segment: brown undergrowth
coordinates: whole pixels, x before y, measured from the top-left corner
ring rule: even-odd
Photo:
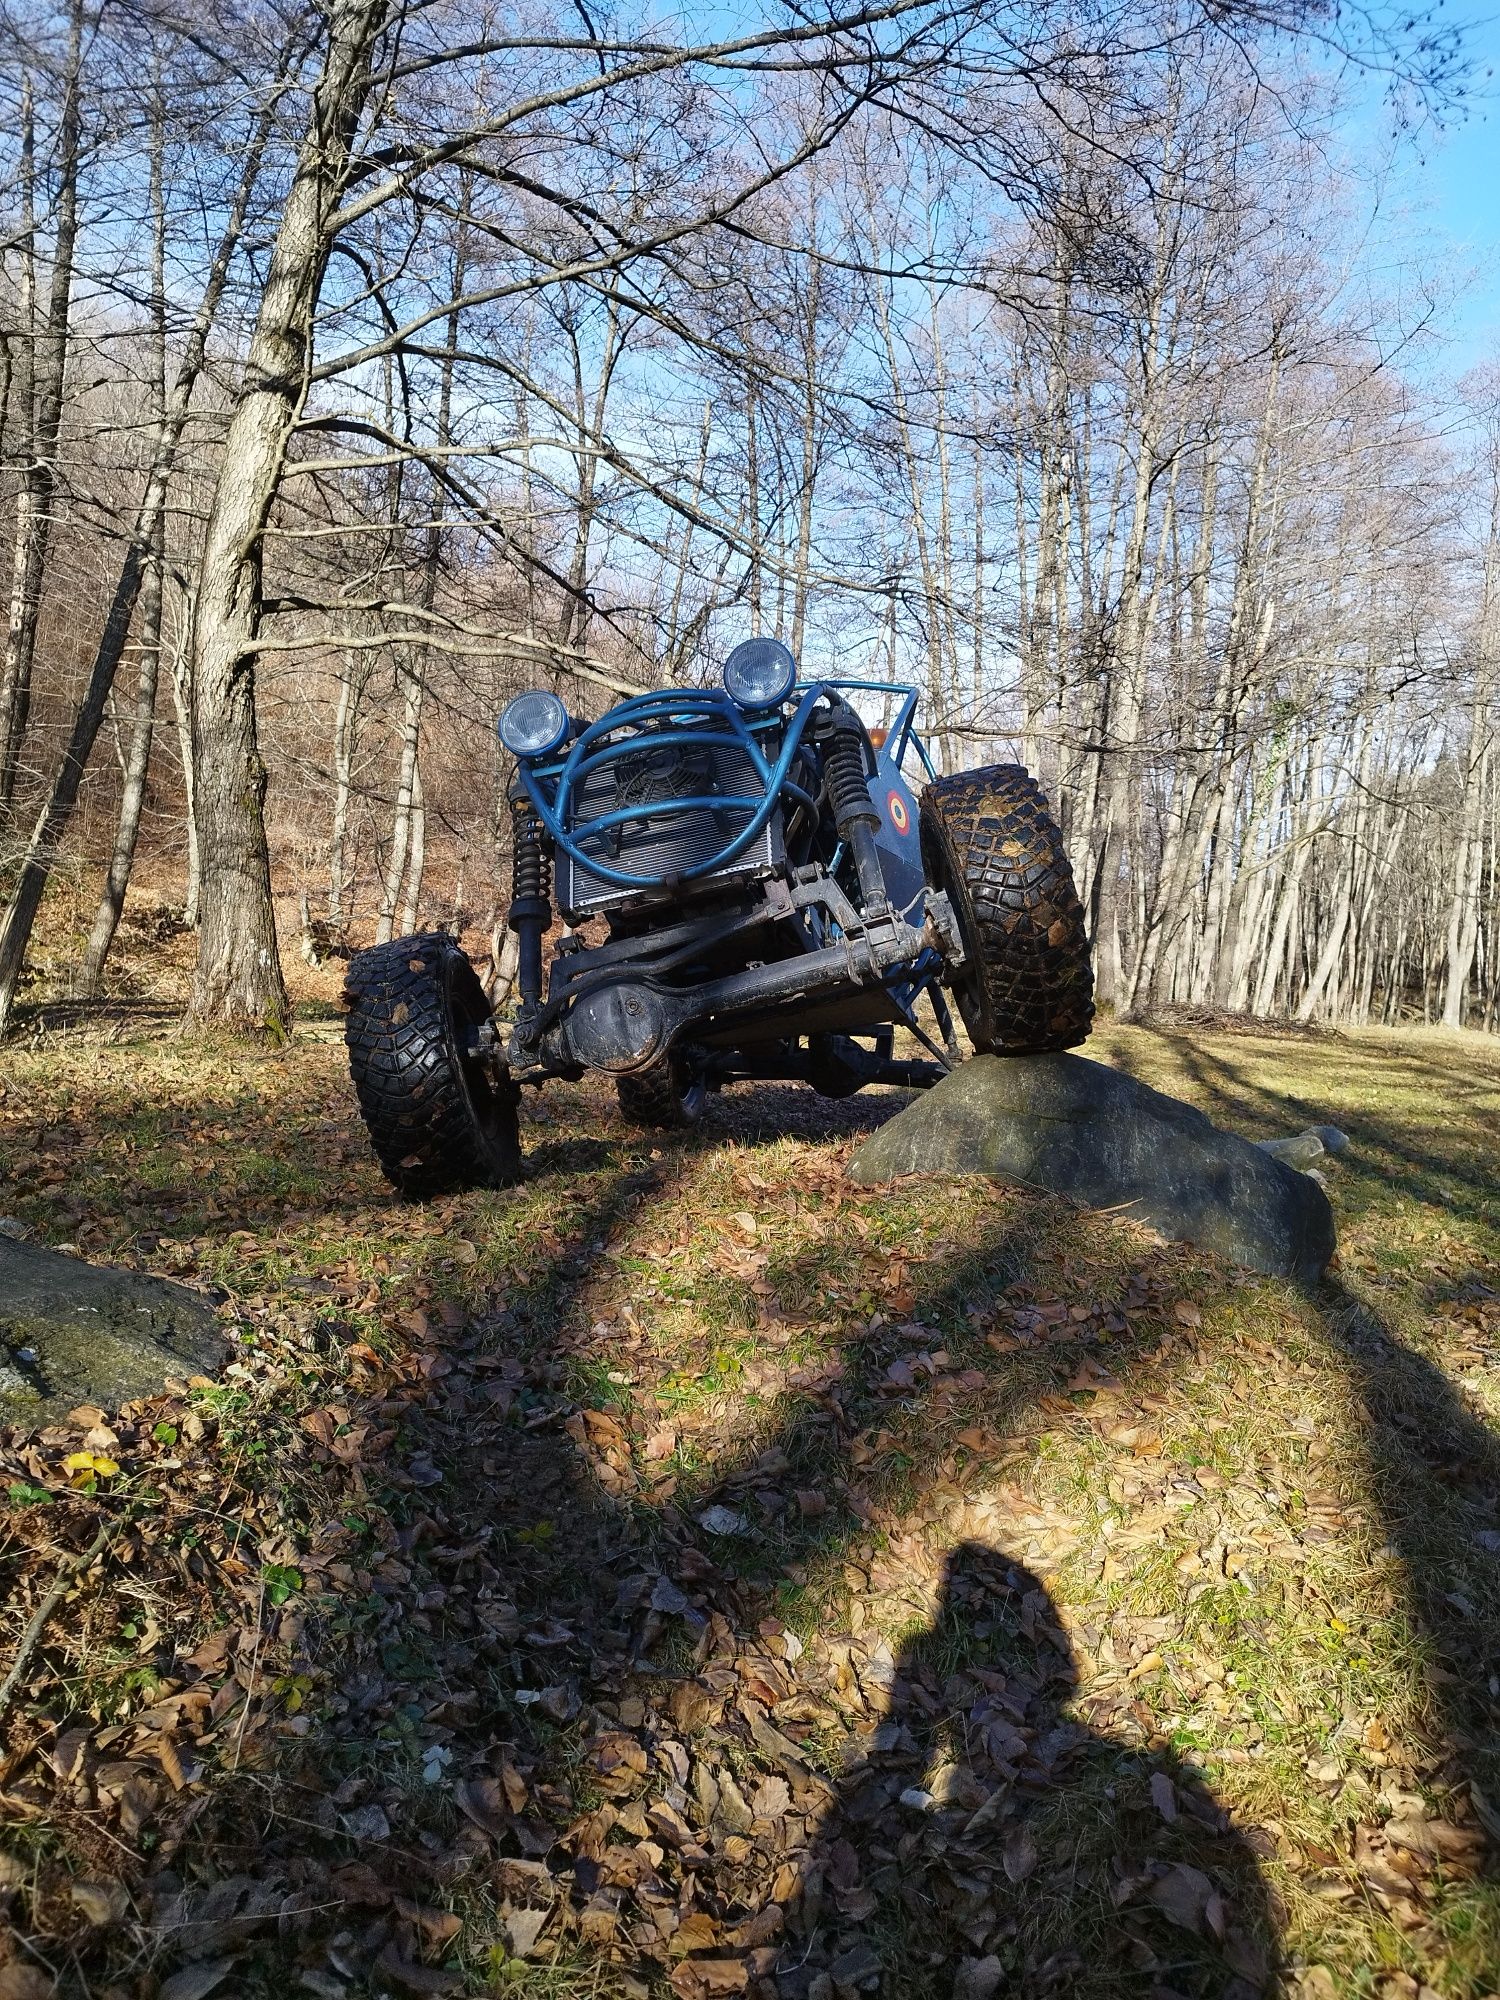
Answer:
[[[306,1037],[284,1054],[49,1038],[3,1058],[3,1206],[40,1237],[212,1288],[240,1351],[223,1378],[5,1442],[3,1666],[67,1560],[108,1523],[108,1541],[50,1618],[5,1721],[0,1882],[13,1926],[0,1994],[647,1994],[923,1995],[1436,1994],[1469,2000],[1500,1987],[1500,1923],[1484,1850],[1500,1823],[1500,1467],[1495,1434],[1500,1271],[1490,1160],[1500,1065],[1476,1038],[1348,1036],[1323,1044],[1140,1029],[1102,1035],[1097,1050],[1254,1133],[1332,1119],[1356,1141],[1337,1181],[1342,1267],[1312,1299],[1034,1195],[972,1181],[855,1190],[841,1174],[851,1144],[901,1101],[883,1093],[832,1107],[798,1090],[737,1091],[686,1141],[635,1134],[599,1093],[549,1092],[527,1126],[527,1184],[411,1210],[393,1205],[368,1160],[334,1046]]]

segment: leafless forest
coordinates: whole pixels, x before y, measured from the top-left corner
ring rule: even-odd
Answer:
[[[617,14],[535,0],[325,0],[324,6],[23,5],[0,16],[0,516],[8,575],[0,718],[0,1028],[38,987],[28,959],[67,907],[75,991],[101,991],[128,884],[197,929],[196,1016],[280,1029],[288,1012],[279,952],[320,953],[428,924],[489,932],[506,900],[502,771],[492,721],[507,693],[542,680],[583,713],[641,685],[702,679],[752,629],[787,638],[808,671],[918,681],[941,762],[1026,761],[1059,808],[1094,931],[1102,997],[1123,1014],[1179,1002],[1320,1020],[1498,1025],[1500,789],[1492,738],[1500,641],[1500,368],[1438,390],[1411,334],[1428,310],[1419,274],[1361,265],[1369,191],[1337,171],[1331,137],[1349,93],[1391,74],[1419,116],[1453,105],[1461,52],[1410,24],[1398,49],[1377,24],[1264,6],[931,0]]]

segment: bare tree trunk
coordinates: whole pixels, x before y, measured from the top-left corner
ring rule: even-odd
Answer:
[[[746,429],[749,567],[748,592],[752,634],[759,634],[763,629],[763,554],[758,446],[756,378],[751,367],[746,380]]]
[[[385,0],[333,0],[327,15],[328,42],[306,132],[273,249],[242,386],[227,432],[201,560],[195,637],[193,734],[202,880],[199,947],[190,1012],[196,1020],[284,1034],[289,1025],[289,1007],[279,959],[264,815],[266,776],[257,738],[254,660],[260,624],[263,537],[292,430],[304,400],[311,362],[312,322],[330,250],[328,226],[346,176],[352,142],[367,100],[373,46],[385,20]]]
[[[406,893],[401,916],[402,935],[410,935],[416,931],[425,863],[425,805],[420,763],[414,768],[410,821],[410,833]]]
[[[595,516],[598,464],[597,441],[604,435],[609,391],[626,340],[618,298],[612,292],[608,300],[604,346],[591,400],[587,394],[583,373],[583,358],[576,327],[572,329],[575,405],[579,443],[574,455],[577,486],[574,545],[558,627],[559,645],[585,647],[591,618],[588,590],[589,561]],[[462,292],[462,246],[452,282],[455,294]],[[451,361],[445,363],[443,396],[445,408],[451,385]],[[456,345],[457,329],[454,317],[449,320],[449,351]],[[440,441],[446,442],[446,415],[440,431]]]
[[[985,528],[985,461],[980,444],[976,392],[973,418],[974,442],[972,466],[973,550],[973,577],[971,615],[971,699],[976,720],[982,714],[985,704],[986,583],[987,555]],[[981,761],[988,761],[987,741]]]
[[[1321,1012],[1332,1014],[1335,1007],[1324,997],[1337,990],[1337,979],[1355,911],[1355,868],[1363,836],[1366,804],[1370,794],[1374,724],[1372,715],[1364,722],[1358,762],[1358,790],[1352,825],[1347,838],[1339,843],[1340,850],[1333,888],[1334,898],[1332,916],[1324,937],[1324,941],[1294,1015],[1299,1022],[1308,1022]]]
[[[1095,936],[1096,988],[1101,1003],[1122,1010],[1127,997],[1122,916],[1122,871],[1126,860],[1139,867],[1129,832],[1138,793],[1138,756],[1142,706],[1141,672],[1145,639],[1145,561],[1159,437],[1158,402],[1155,378],[1160,308],[1160,292],[1154,293],[1144,337],[1131,520],[1125,546],[1120,587],[1120,627],[1113,666],[1106,744],[1109,764],[1103,774],[1104,817],[1099,852]]]
[[[351,877],[347,859],[349,813],[354,759],[358,740],[357,654],[346,654],[339,677],[334,736],[334,799],[329,861],[328,922],[332,935],[341,935],[346,924],[345,901]]]
[[[16,505],[11,597],[3,662],[0,666],[0,819],[9,817],[29,715],[39,610],[57,486],[57,457],[69,344],[81,136],[80,93],[84,10],[81,0],[72,0],[69,45],[58,139],[58,183],[48,302],[45,318],[38,323],[35,310],[34,141],[28,102],[23,110],[23,291],[30,296],[28,385],[31,416],[26,459]],[[0,1033],[9,1014],[8,1000],[0,990]]]
[[[90,935],[75,981],[75,994],[90,999],[98,993],[105,963],[121,916],[134,859],[151,758],[160,667],[165,549],[165,513],[163,509],[155,519],[152,550],[146,561],[140,620],[140,670],[133,727],[122,779],[121,800],[114,848]],[[149,180],[152,221],[152,391],[159,436],[167,424],[166,219],[164,196],[165,107],[158,81],[154,94]]]
[[[943,672],[944,592],[934,559],[923,488],[924,470],[913,432],[905,386],[884,279],[876,279],[869,287],[880,329],[889,375],[895,435],[906,480],[913,536],[922,578],[927,626],[927,692],[930,709],[929,727],[942,741],[944,769],[957,769],[958,757]]]
[[[185,799],[187,864],[183,901],[183,922],[196,930],[199,918],[201,877],[195,804],[196,778],[192,740],[192,626],[195,613],[195,600],[189,598],[184,608],[184,621],[181,639],[173,658],[172,691]]]
[[[695,519],[691,516],[684,522],[681,543],[677,549],[673,587],[667,614],[661,653],[668,680],[675,680],[696,639],[701,613],[685,625],[682,616],[683,598],[688,576],[694,537]],[[699,449],[691,493],[692,505],[696,511],[701,501],[713,431],[713,403],[705,401],[699,435]],[[734,544],[726,539],[721,560],[727,561]]]
[[[163,588],[161,554],[158,549],[149,562],[141,599],[140,638],[141,664],[133,725],[123,778],[117,830],[109,866],[87,945],[74,982],[75,995],[93,999],[99,991],[105,963],[113,942],[123,908],[134,859],[149,771],[154,731],[161,648]]]
[[[1483,862],[1483,812],[1491,754],[1490,693],[1500,646],[1500,484],[1492,495],[1491,527],[1486,550],[1478,665],[1470,709],[1469,737],[1465,755],[1455,854],[1453,886],[1448,918],[1442,1023],[1448,1028],[1463,1027],[1479,935],[1480,891]]]
[[[812,550],[819,435],[819,325],[821,267],[815,249],[811,250],[807,289],[802,318],[802,427],[797,538],[790,648],[800,664],[806,625]],[[809,203],[808,243],[815,246],[817,239],[816,184],[812,184]]]
[[[0,923],[0,1036],[8,1029],[18,979],[45,887],[73,810],[122,657],[139,588],[153,551],[160,545],[169,486],[211,327],[216,315],[272,121],[274,101],[264,110],[175,379],[170,400],[156,440],[153,458],[89,676],[51,792],[37,817],[9,904]]]
[[[392,846],[384,878],[381,903],[376,932],[376,942],[388,942],[394,934],[395,917],[407,868],[412,833],[414,801],[417,795],[420,734],[424,692],[424,677],[420,664],[406,657],[397,670],[403,692],[403,715],[399,769],[392,832]]]

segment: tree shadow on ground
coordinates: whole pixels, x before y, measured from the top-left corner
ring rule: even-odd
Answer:
[[[613,1144],[562,1133],[536,1149],[540,1176],[592,1175],[587,1197],[559,1215],[559,1241],[493,1302],[423,1326],[360,1395],[367,1454],[345,1449],[362,1485],[299,1552],[307,1595],[171,1662],[171,1679],[212,1704],[199,1747],[223,1772],[207,1793],[157,1796],[144,1821],[156,1847],[141,1893],[141,1947],[162,1969],[233,1956],[238,1991],[281,1994],[290,1975],[318,1994],[456,1991],[443,1963],[449,1905],[503,1954],[543,1928],[560,1953],[547,1990],[566,1994],[570,1954],[590,1992],[639,1993],[628,1967],[655,1968],[684,2000],[738,1990],[829,2000],[879,1988],[890,1996],[1026,1994],[1246,1994],[1269,1959],[1271,1909],[1249,1838],[1231,1828],[1190,1770],[1109,1718],[1076,1715],[1073,1653],[1044,1587],[1011,1556],[1005,1488],[976,1495],[947,1471],[947,1439],[966,1415],[981,1419],[996,1457],[1071,1404],[1079,1347],[989,1345],[996,1304],[1047,1296],[1043,1260],[1090,1223],[1044,1198],[1018,1195],[990,1232],[919,1267],[904,1317],[851,1311],[830,1341],[829,1365],[777,1385],[758,1418],[664,1481],[632,1458],[607,1385],[620,1358],[621,1322],[596,1316],[612,1238],[715,1142],[711,1130],[627,1163]],[[781,1637],[789,1594],[826,1592],[873,1522],[920,1508],[937,1491],[955,1556],[900,1651],[811,1647],[825,1679],[800,1674]],[[1449,1538],[1469,1519],[1443,1512],[1441,1466],[1414,1473],[1410,1432],[1424,1406],[1445,1412],[1451,1449],[1492,1478],[1493,1444],[1435,1370],[1364,1326],[1329,1322],[1368,1391],[1372,1460],[1389,1465],[1387,1506]],[[1094,1310],[1100,1355],[1127,1382],[1148,1383],[1176,1364],[1166,1325],[1179,1253],[1142,1245]],[[103,1756],[66,1770],[85,1838],[99,1822]],[[1417,1615],[1445,1620],[1441,1565],[1425,1578],[1408,1564]],[[291,1451],[264,1464],[267,1520],[290,1472]],[[73,1945],[77,1993],[96,1975],[98,1940]],[[775,1140],[787,1122],[761,1105],[739,1129]],[[1468,1701],[1449,1712],[1461,1745],[1478,1727]],[[312,1695],[302,1715],[288,1709],[301,1680]]]
[[[1372,1490],[1391,1544],[1402,1564],[1405,1602],[1426,1643],[1427,1675],[1447,1783],[1480,1788],[1476,1799],[1492,1835],[1500,1841],[1500,1630],[1500,1438],[1443,1370],[1399,1341],[1375,1311],[1335,1282],[1325,1282],[1316,1297],[1321,1334],[1348,1376],[1363,1413],[1364,1444]]]
[[[1049,1202],[1018,1196],[1012,1219],[920,1274],[907,1321],[852,1320],[830,1368],[780,1389],[761,1423],[653,1492],[633,1478],[610,1407],[580,1403],[577,1376],[617,1357],[616,1328],[590,1321],[602,1243],[680,1170],[692,1147],[604,1177],[560,1252],[469,1328],[427,1335],[428,1356],[379,1476],[392,1494],[393,1554],[374,1570],[364,1623],[347,1617],[326,1718],[263,1785],[269,1811],[255,1828],[229,1788],[197,1835],[236,1881],[275,1864],[278,1894],[339,1911],[306,1927],[289,1959],[307,1973],[420,1986],[424,1908],[458,1897],[498,1845],[501,1906],[546,1905],[555,1936],[607,1978],[610,1960],[670,1969],[677,1994],[943,1996],[962,1973],[976,1999],[998,1965],[1011,1993],[1248,1995],[1260,1991],[1271,1945],[1254,1855],[1186,1768],[1068,1717],[1077,1677],[1048,1593],[1002,1549],[968,1543],[952,1565],[936,1616],[901,1651],[860,1646],[862,1699],[841,1726],[821,1676],[792,1672],[772,1642],[787,1592],[826,1585],[870,1526],[922,1502],[958,1389],[1002,1441],[1069,1381],[1077,1348],[996,1355],[985,1343],[986,1312],[1073,1219]],[[1109,1345],[1112,1366],[1152,1371],[1174,1253],[1144,1250],[1116,1300],[1134,1312]],[[174,1876],[152,1891],[167,1926],[188,1927],[197,1959],[225,1946],[224,1928]],[[898,1802],[960,1738],[963,1758],[930,1813]],[[420,1752],[437,1742],[448,1754],[463,1818],[418,1776]],[[295,1636],[326,1677],[342,1631],[325,1613]],[[895,1446],[862,1472],[861,1445],[878,1423]],[[347,1524],[307,1557],[309,1573],[352,1538]]]
[[[1377,1305],[1331,1275],[1310,1296],[1316,1330],[1352,1390],[1371,1497],[1401,1571],[1401,1597],[1420,1638],[1431,1702],[1433,1762],[1461,1800],[1466,1789],[1493,1840],[1500,1839],[1500,1434],[1442,1367],[1400,1339]],[[1500,1214],[1487,1135],[1477,1125],[1465,1159],[1456,1148],[1441,1156],[1417,1143],[1401,1120],[1361,1104],[1345,1116],[1355,1150],[1338,1164],[1338,1174],[1374,1197],[1392,1185],[1441,1216],[1455,1214],[1481,1229],[1495,1230]],[[1286,1124],[1288,1111],[1313,1123],[1328,1120],[1327,1103],[1273,1091],[1223,1055],[1162,1035],[1212,1113],[1249,1126]],[[1472,1341],[1470,1365],[1493,1364],[1500,1321],[1500,1270],[1488,1265],[1431,1276],[1421,1287],[1428,1309],[1439,1305],[1449,1316],[1448,1333]],[[1493,1078],[1466,1085],[1446,1061],[1407,1056],[1401,1066],[1463,1098],[1495,1092]],[[1466,1835],[1449,1858],[1472,1860],[1472,1838]]]
[[[1441,1155],[1416,1143],[1406,1125],[1363,1104],[1343,1115],[1357,1149],[1340,1168],[1340,1172],[1391,1188],[1433,1208],[1451,1210],[1468,1221],[1495,1225],[1496,1209],[1493,1163],[1487,1140],[1477,1131],[1467,1171],[1451,1153]],[[1244,1066],[1171,1034],[1146,1029],[1180,1065],[1210,1115],[1238,1127],[1265,1126],[1285,1130],[1290,1119],[1303,1118],[1308,1125],[1330,1122],[1327,1102],[1313,1095],[1291,1094],[1256,1081]],[[1407,1057],[1405,1066],[1451,1090],[1454,1083],[1450,1066]],[[1458,1097],[1494,1092],[1500,1084],[1466,1086],[1458,1079]],[[1360,1158],[1359,1143],[1376,1148],[1385,1158],[1377,1167]]]

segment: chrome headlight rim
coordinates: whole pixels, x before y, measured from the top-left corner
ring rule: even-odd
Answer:
[[[725,690],[741,709],[763,711],[778,706],[788,698],[797,680],[797,663],[789,647],[776,638],[754,637],[743,641],[732,650],[723,667],[722,678]]]
[[[513,697],[501,713],[497,723],[497,733],[503,746],[515,757],[529,759],[545,756],[560,748],[567,738],[572,726],[564,703],[549,689],[529,689]]]

